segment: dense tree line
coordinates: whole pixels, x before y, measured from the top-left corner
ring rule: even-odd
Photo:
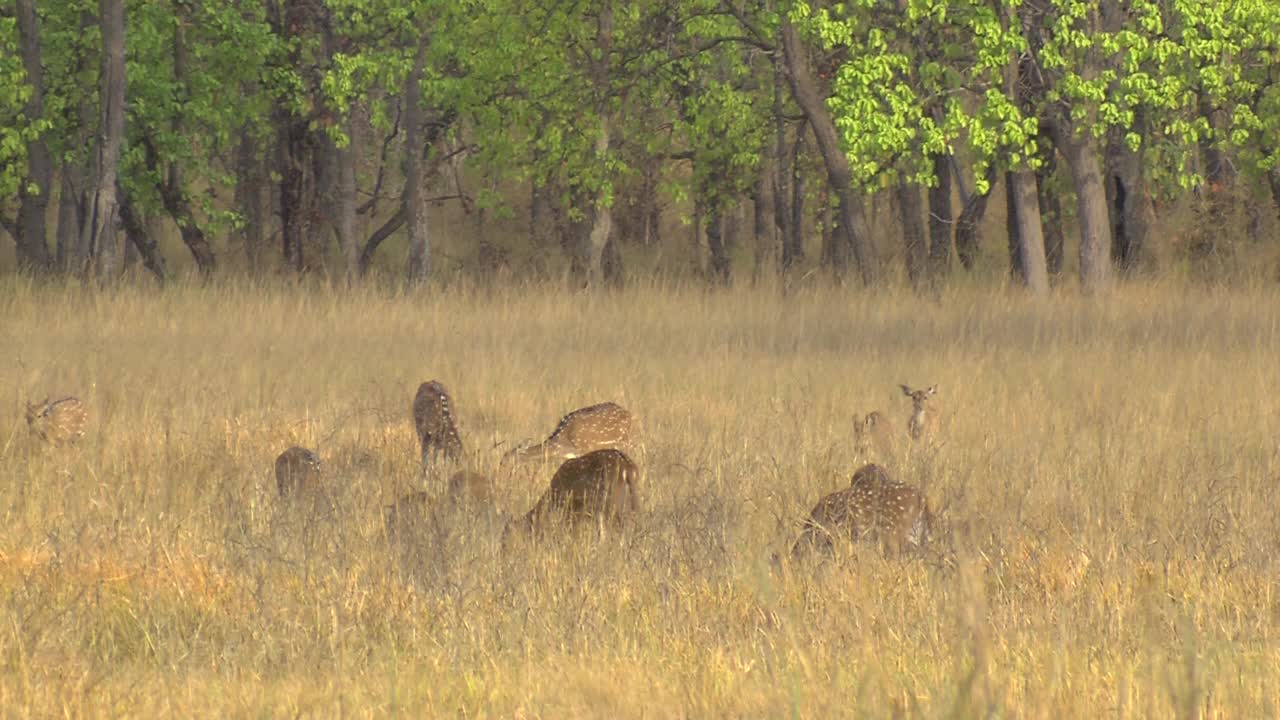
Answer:
[[[1010,271],[1037,295],[1064,271],[1069,229],[1082,289],[1092,293],[1145,264],[1157,200],[1192,197],[1207,222],[1188,252],[1212,256],[1223,219],[1246,204],[1251,215],[1280,213],[1280,4],[1270,0],[857,0],[841,3],[734,0],[515,2],[408,0],[132,0],[19,0],[0,13],[0,216],[24,272],[77,274],[111,283],[127,260],[137,260],[162,282],[169,272],[155,236],[155,218],[171,219],[201,274],[213,275],[229,253],[241,254],[249,268],[280,266],[301,273],[323,255],[341,259],[330,271],[355,284],[370,270],[384,240],[403,232],[409,246],[403,274],[412,285],[432,274],[432,203],[457,202],[482,225],[487,213],[527,216],[531,245],[557,248],[582,282],[610,282],[622,277],[620,243],[651,246],[665,205],[680,207],[706,237],[706,276],[728,282],[732,238],[749,235],[759,257],[776,256],[783,271],[805,262],[805,233],[821,234],[821,256],[810,262],[869,285],[886,271],[871,244],[867,200],[887,197],[899,219],[905,274],[916,288],[944,282],[955,257],[966,270],[974,263],[981,219],[992,200],[1007,202]],[[503,251],[481,228],[474,239],[481,265],[501,264]]]

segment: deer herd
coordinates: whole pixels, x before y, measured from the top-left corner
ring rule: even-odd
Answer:
[[[543,494],[526,514],[505,524],[503,543],[520,536],[535,538],[556,527],[592,526],[602,531],[623,528],[641,509],[639,486],[640,470],[635,461],[640,449],[640,425],[630,411],[611,401],[568,412],[542,442],[515,448],[503,456],[500,469],[532,460],[559,464]],[[814,551],[830,554],[837,542],[873,541],[893,555],[922,547],[929,539],[933,517],[926,499],[918,488],[895,480],[882,465],[867,463],[854,471],[849,485],[821,498],[810,512],[792,549],[792,558],[799,561]],[[467,457],[456,419],[453,401],[443,384],[434,380],[420,384],[413,400],[412,412],[424,470],[432,472],[442,464],[465,465]],[[427,491],[414,491],[383,510],[388,541],[396,542],[438,502],[494,509],[496,483],[486,474],[465,467],[449,475],[440,498]],[[916,390],[901,384],[901,390],[912,404],[905,432],[895,431],[886,414],[876,411],[854,420],[854,447],[859,456],[892,457],[899,443],[924,442],[936,433],[937,415],[930,402],[938,387]],[[27,405],[26,420],[32,433],[48,444],[59,445],[74,442],[84,436],[87,417],[86,405],[74,396]],[[316,452],[296,445],[279,454],[274,465],[277,492],[284,502],[314,494],[324,486],[324,467]]]

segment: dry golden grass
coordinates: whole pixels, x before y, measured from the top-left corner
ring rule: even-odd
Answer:
[[[620,292],[430,290],[417,296],[218,287],[89,294],[8,283],[0,288],[0,560],[0,704],[3,716],[206,716],[721,717],[833,716],[1264,717],[1280,713],[1280,405],[1275,390],[1280,349],[1280,300],[1274,290],[1213,291],[1173,285],[1126,287],[1100,302],[1065,294],[1044,305],[999,292],[957,291],[940,302],[816,287],[797,291],[634,288]],[[417,384],[436,377],[449,385],[474,469],[492,473],[513,443],[535,438],[570,409],[613,399],[634,412],[645,427],[644,511],[626,533],[589,544],[549,543],[500,552],[501,524],[437,512],[414,563],[398,563],[383,537],[382,508],[415,488],[441,494],[449,467],[422,478],[409,407]],[[926,556],[898,562],[855,548],[836,561],[771,569],[817,498],[846,483],[854,467],[854,411],[880,407],[905,434],[900,382],[938,384],[944,409],[936,442],[879,460],[930,497],[942,538]],[[78,394],[95,409],[85,439],[73,448],[48,448],[28,435],[22,402],[54,391]],[[318,450],[330,488],[324,503],[299,510],[275,497],[272,460],[294,443]],[[499,481],[498,502],[506,518],[527,511],[551,475],[541,467]]]

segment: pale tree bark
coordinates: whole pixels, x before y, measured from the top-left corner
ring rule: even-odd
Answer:
[[[839,212],[839,229],[852,249],[863,285],[872,285],[877,278],[863,208],[854,196],[852,188],[852,172],[833,120],[818,89],[816,80],[797,30],[784,13],[781,25],[782,42],[792,93],[811,126],[827,171],[831,190],[837,197]]]
[[[595,92],[596,110],[600,123],[600,127],[595,146],[596,162],[604,163],[611,151],[613,123],[608,106],[611,77],[610,67],[613,36],[613,10],[611,0],[605,0],[597,17],[596,50],[600,56],[591,62],[590,72]],[[591,228],[587,238],[589,281],[597,285],[608,279],[617,279],[607,277],[604,261],[606,246],[610,241],[613,223],[611,203],[603,190],[597,190],[591,203],[592,213]],[[620,268],[615,267],[613,272],[620,272]]]
[[[922,216],[923,206],[920,187],[904,178],[899,180],[896,188],[901,212],[905,262],[908,279],[912,287],[917,290],[921,289],[926,278],[928,253]]]
[[[347,124],[348,145],[337,150],[338,179],[337,184],[337,233],[344,264],[345,281],[349,287],[358,283],[360,271],[360,250],[357,235],[356,210],[357,200],[356,163],[362,147],[360,128],[353,108]]]
[[[53,268],[47,243],[46,216],[51,191],[52,161],[47,144],[42,135],[27,143],[27,176],[19,189],[19,206],[15,239],[17,247],[17,259],[21,270],[38,273],[47,273]],[[23,110],[29,121],[40,120],[44,114],[44,86],[39,33],[39,20],[32,0],[17,0],[16,7],[20,49],[26,74],[26,82],[32,91]]]
[[[411,286],[425,282],[430,270],[428,222],[423,184],[422,160],[425,149],[423,145],[423,114],[421,106],[421,82],[424,70],[427,42],[425,35],[419,42],[411,72],[406,79],[405,97],[405,181],[403,203],[407,224],[409,251],[407,263],[407,279]]]
[[[603,262],[607,245],[610,241],[612,229],[612,207],[605,200],[602,190],[592,202],[592,220],[590,230],[587,237],[588,268],[590,283],[599,284],[608,279]],[[607,118],[601,118],[601,128],[596,144],[596,155],[602,161],[608,155],[610,147],[610,124]]]
[[[1048,294],[1049,288],[1041,215],[1034,171],[1025,167],[1015,168],[1006,173],[1006,189],[1010,219],[1010,240],[1018,276],[1033,296],[1042,297]],[[1020,75],[1021,59],[1016,55],[1011,58],[1004,71],[1005,89],[1011,99],[1017,104],[1024,107],[1028,105]]]
[[[120,253],[115,231],[118,212],[117,182],[119,161],[124,132],[125,64],[125,16],[123,0],[101,0],[99,21],[103,47],[99,88],[101,109],[93,188],[88,217],[82,232],[83,243],[92,253],[97,278],[104,283],[114,283],[120,271]]]
[[[1093,139],[1086,133],[1077,133],[1065,120],[1055,128],[1055,140],[1069,167],[1077,199],[1077,214],[1080,235],[1079,268],[1081,286],[1084,293],[1093,294],[1107,290],[1111,282],[1111,265],[1110,258],[1111,230],[1106,202],[1106,194],[1101,175],[1101,163]]]
[[[1018,244],[1019,276],[1032,295],[1039,297],[1047,295],[1049,288],[1041,217],[1034,173],[1025,169],[1008,173],[1008,194],[1012,201],[1010,210],[1014,213]]]

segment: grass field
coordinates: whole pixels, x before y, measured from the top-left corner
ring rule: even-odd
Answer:
[[[796,292],[636,288],[603,294],[447,289],[417,296],[219,287],[90,294],[6,283],[0,300],[0,713],[7,717],[92,716],[729,717],[1268,717],[1280,712],[1280,304],[1274,290],[1214,290],[1176,285],[1124,287],[1099,302],[1066,293],[1041,306],[1006,292],[958,291],[937,301],[816,287]],[[435,377],[451,388],[474,467],[491,471],[510,444],[546,434],[566,410],[611,398],[630,408],[645,424],[644,514],[620,537],[501,550],[501,518],[444,512],[412,562],[396,562],[383,535],[382,507],[413,489],[440,490],[442,479],[421,476],[408,408],[418,383]],[[941,523],[929,553],[891,560],[866,547],[829,561],[772,568],[817,498],[843,485],[860,462],[852,443],[854,413],[880,408],[904,431],[909,404],[897,387],[938,383],[942,424],[935,442],[876,459],[927,493]],[[278,452],[295,443],[315,448],[326,463],[332,505],[308,514],[277,500],[270,465]],[[91,406],[89,435],[75,448],[45,448],[27,434],[22,402],[75,393]],[[524,513],[550,475],[541,469],[502,479],[501,512]]]

